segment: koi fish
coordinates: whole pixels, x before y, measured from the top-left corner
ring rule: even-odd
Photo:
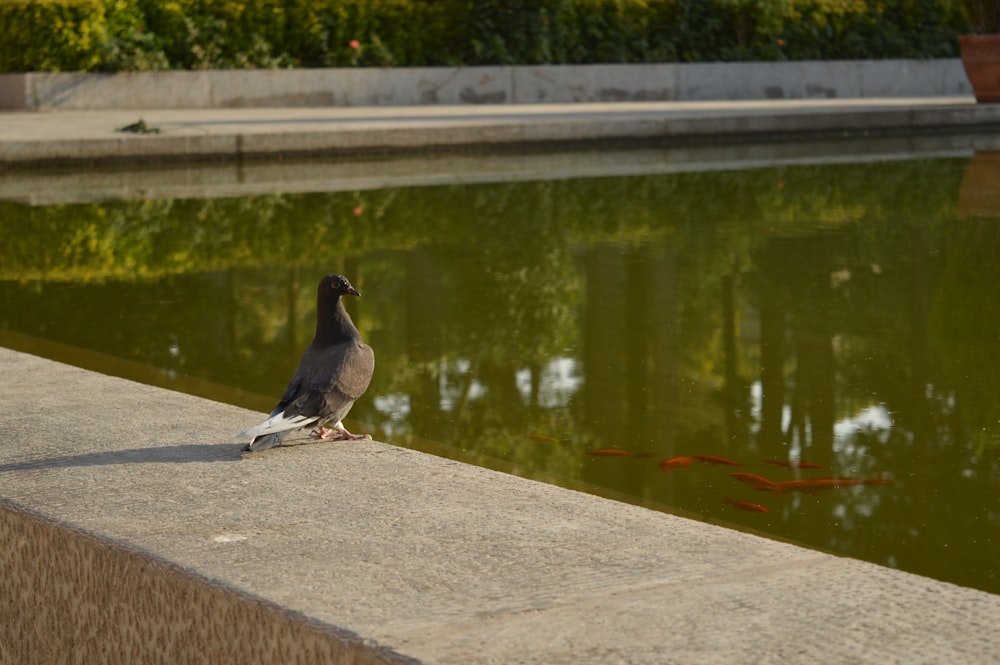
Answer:
[[[774,483],[773,489],[776,495],[786,491],[810,492],[831,489],[837,489],[860,485],[887,485],[892,484],[891,480],[879,477],[865,479],[839,478],[817,478],[785,481]],[[757,488],[761,490],[770,488]]]
[[[585,454],[593,456],[627,456],[631,454],[629,451],[619,449],[610,448],[608,449],[601,449],[587,450]]]
[[[520,434],[519,436],[523,438],[542,441],[550,442],[555,443],[559,443],[559,439],[553,437],[537,434]]]
[[[770,511],[767,507],[747,501],[735,500],[727,497],[723,499],[723,503],[730,504],[740,509],[748,511],[769,513]]]
[[[754,489],[765,491],[773,491],[776,496],[784,492],[810,492],[847,487],[861,482],[854,479],[818,478],[809,479],[793,480],[777,482],[772,487],[758,487]]]
[[[820,469],[824,467],[818,464],[802,461],[792,461],[770,460],[764,460],[764,463],[795,469]]]
[[[776,483],[759,475],[748,473],[731,473],[730,475],[739,482],[746,483],[752,485],[756,488],[775,489]]]
[[[688,466],[692,464],[694,460],[692,457],[674,457],[661,461],[659,464],[659,469],[663,472],[671,471],[671,470]]]
[[[864,484],[867,486],[888,486],[893,484],[893,480],[889,477],[883,476],[878,476],[870,478],[864,480]]]
[[[707,455],[695,455],[691,458],[702,462],[716,464],[737,466],[741,466],[743,464],[722,457]]]

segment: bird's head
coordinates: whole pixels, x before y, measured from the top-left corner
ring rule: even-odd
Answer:
[[[331,296],[336,297],[343,295],[347,295],[360,296],[360,293],[353,287],[345,276],[341,275],[327,275],[321,281],[318,288],[320,297],[324,299]]]

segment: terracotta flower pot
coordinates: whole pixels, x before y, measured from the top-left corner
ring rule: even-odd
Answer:
[[[964,35],[959,37],[961,56],[962,62],[973,89],[978,102],[1000,102],[1000,34],[988,34],[986,35]]]

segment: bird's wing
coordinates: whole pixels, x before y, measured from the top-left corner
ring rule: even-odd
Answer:
[[[308,350],[281,400],[267,421],[238,434],[242,437],[255,437],[309,426],[322,420],[340,420],[347,414],[356,399],[364,393],[370,382],[374,369],[374,352],[367,345],[352,341],[332,346],[320,351],[313,349]]]
[[[293,376],[283,396],[266,421],[254,427],[240,433],[238,437],[255,437],[305,427],[319,420],[323,406],[321,396],[308,389],[303,390],[302,367],[302,362]]]
[[[305,427],[317,422],[326,417],[326,407],[323,394],[315,390],[298,391],[298,396],[288,404],[279,404],[272,413],[268,420],[255,427],[240,433],[240,437],[253,437]]]
[[[297,414],[289,416],[284,412],[279,412],[264,422],[254,427],[239,433],[238,436],[242,438],[251,438],[274,433],[305,427],[319,420],[319,416],[306,416],[301,414]]]

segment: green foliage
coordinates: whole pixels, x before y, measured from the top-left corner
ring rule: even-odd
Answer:
[[[103,0],[1,0],[0,5],[0,26],[3,26],[0,41],[0,71],[57,70],[90,70],[100,66],[102,46],[107,39]]]
[[[934,0],[886,0],[877,5],[879,11],[871,11],[869,4],[847,0],[809,0],[796,3],[796,20],[787,22],[782,35],[784,42],[782,50],[789,59],[933,58],[957,55],[956,35],[964,31],[965,22],[959,9],[951,3]]]
[[[631,0],[223,0],[0,0],[0,24],[6,27],[0,46],[0,71],[43,70],[111,71],[132,70],[360,66],[419,66],[671,62],[910,57],[945,57],[957,54],[955,36],[964,30],[968,15],[951,0]]]
[[[1000,33],[1000,3],[996,0],[961,0],[961,4],[968,22],[974,33],[982,34]]]

